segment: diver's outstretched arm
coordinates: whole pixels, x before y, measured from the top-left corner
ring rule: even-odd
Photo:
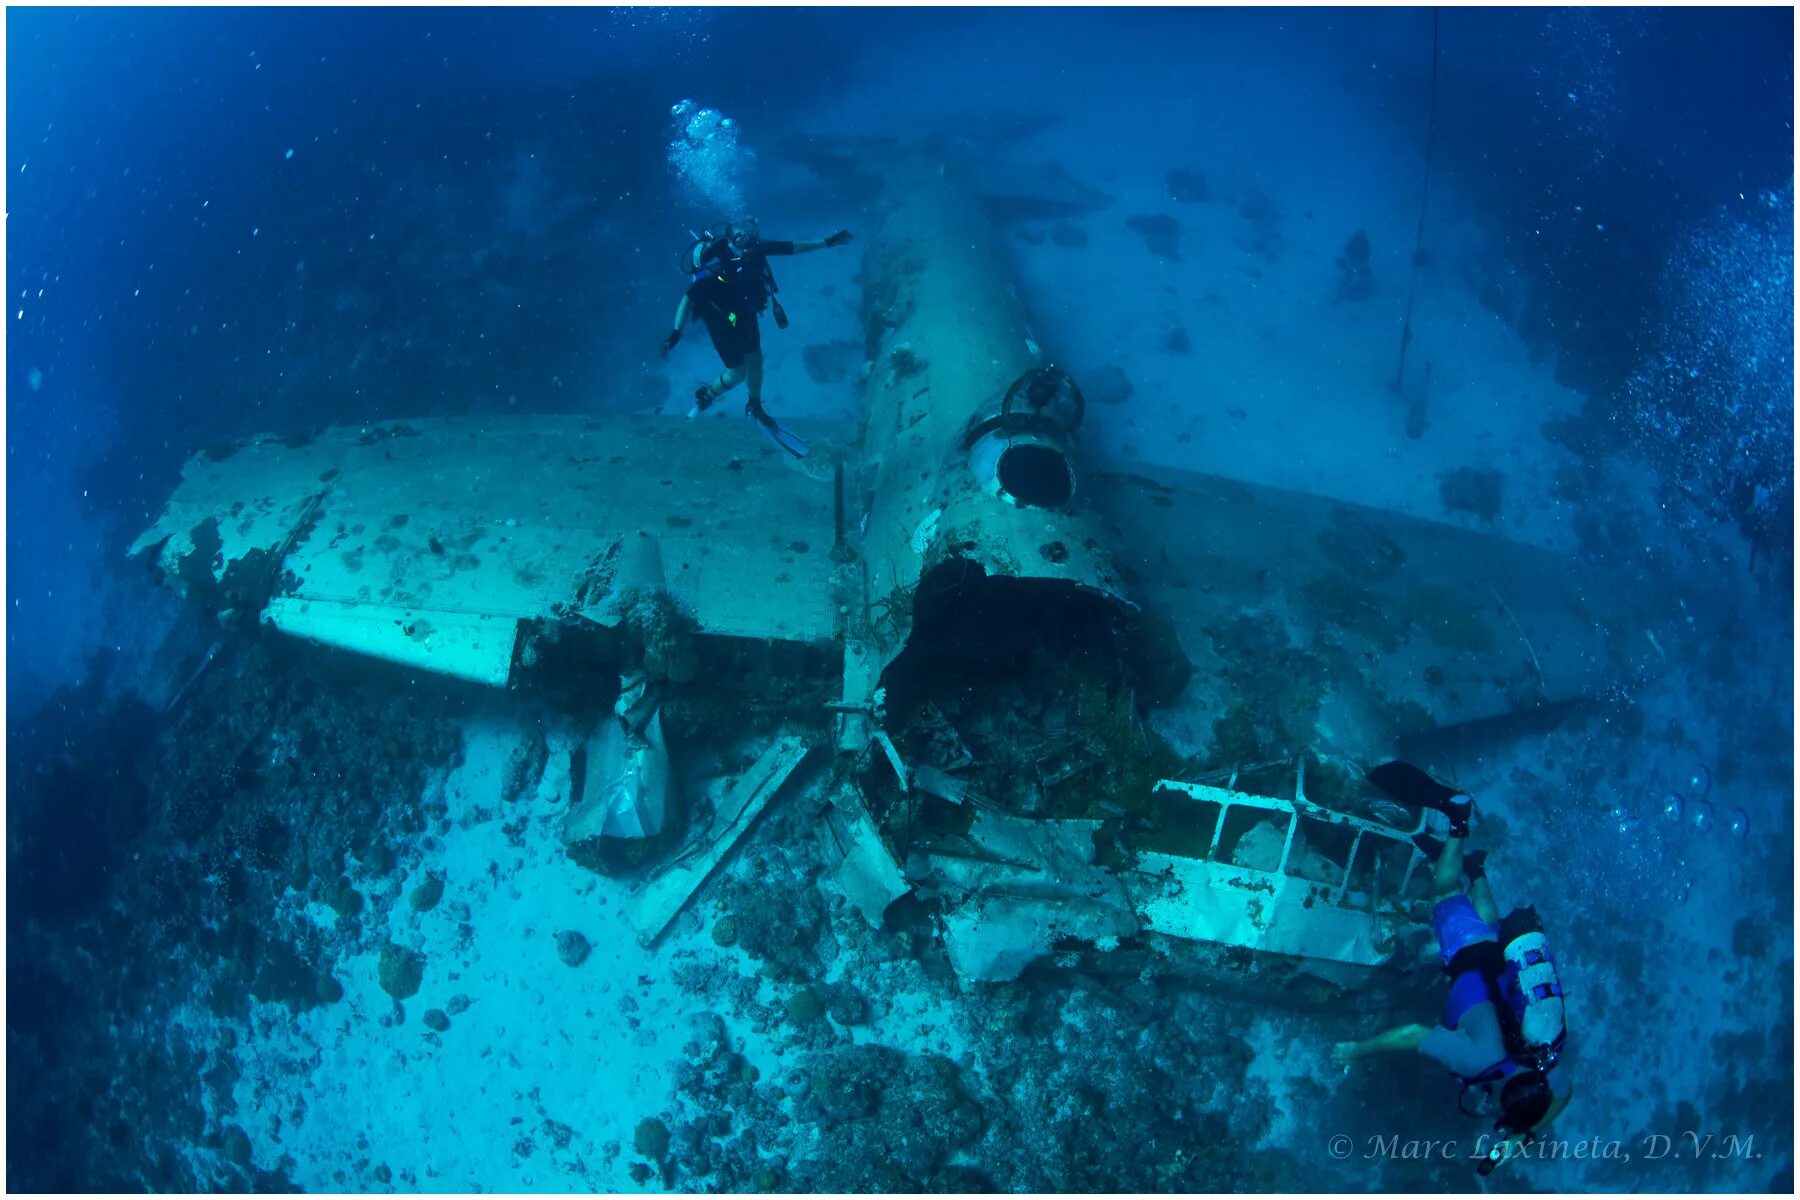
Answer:
[[[787,242],[770,242],[762,243],[765,254],[801,254],[845,245],[853,239],[849,230],[839,230],[820,240],[798,240]]]

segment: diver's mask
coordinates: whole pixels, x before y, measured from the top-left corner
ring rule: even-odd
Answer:
[[[758,229],[755,217],[747,217],[728,225],[725,234],[725,239],[735,254],[742,254],[752,247],[758,239]]]

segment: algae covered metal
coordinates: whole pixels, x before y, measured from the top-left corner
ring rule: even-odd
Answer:
[[[1073,381],[1042,355],[976,189],[956,168],[932,156],[889,148],[879,153],[880,190],[864,262],[863,320],[871,368],[864,386],[864,426],[857,485],[862,618],[847,632],[844,697],[846,709],[872,713],[882,674],[914,635],[920,609],[948,587],[1004,608],[1009,595],[1026,604],[1031,593],[1009,587],[1022,580],[1079,592],[1124,609],[1131,605],[1112,560],[1112,546],[1081,484],[1076,446],[1085,404]],[[867,736],[864,722],[847,720],[846,748]]]
[[[777,452],[712,423],[679,423],[646,416],[522,418],[408,420],[214,448],[194,456],[162,516],[134,543],[133,552],[154,551],[164,574],[183,593],[232,606],[232,580],[253,573],[270,581],[251,611],[280,630],[325,645],[498,687],[511,679],[539,627],[564,623],[657,624],[641,606],[647,592],[666,592],[706,635],[825,643],[837,624],[830,588],[833,512],[828,486],[788,466]]]

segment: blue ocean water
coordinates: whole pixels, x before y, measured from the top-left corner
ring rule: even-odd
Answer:
[[[254,619],[288,580],[180,599],[132,543],[161,516],[190,458],[229,464],[244,438],[280,434],[305,454],[323,429],[439,419],[680,422],[722,364],[698,318],[659,356],[689,277],[676,262],[701,232],[753,213],[762,237],[808,251],[774,263],[791,329],[763,320],[766,410],[816,442],[802,470],[828,512],[831,453],[847,455],[854,527],[872,396],[910,376],[924,349],[880,340],[905,193],[887,154],[925,155],[973,196],[1011,282],[968,316],[967,362],[988,363],[982,321],[1009,304],[1025,312],[1033,356],[1068,366],[1087,401],[1077,457],[1123,488],[1172,470],[1536,548],[1584,587],[1582,651],[1531,643],[1532,582],[1497,580],[1479,615],[1521,635],[1511,689],[1582,674],[1579,701],[1473,749],[1419,750],[1473,793],[1496,892],[1543,915],[1568,989],[1574,1103],[1543,1143],[1568,1150],[1502,1168],[1552,1189],[1792,1190],[1793,20],[1788,10],[8,10],[7,31],[8,1186],[13,1189],[602,1190],[1464,1190],[1478,1135],[1441,1067],[1412,1053],[1337,1066],[1332,1045],[1441,1015],[1442,985],[1309,1007],[1188,979],[1188,954],[1129,934],[1105,971],[1065,947],[1011,984],[962,980],[945,950],[951,900],[928,884],[868,929],[829,871],[822,780],[768,812],[664,941],[643,950],[617,920],[625,892],[670,846],[602,865],[570,858],[559,837],[599,701],[562,681],[481,689],[310,646]],[[1400,752],[1409,645],[1341,592],[1330,616],[1229,589],[1291,565],[1176,532],[1211,529],[1176,486],[1174,507],[1108,510],[1106,535],[1133,595],[1168,618],[1166,690],[1139,676],[1132,738],[1207,770],[1300,753],[1368,765]],[[758,751],[705,740],[799,727],[827,760],[843,632],[811,655],[711,649],[664,712],[695,830]],[[950,721],[984,758],[1063,719],[1021,701]],[[946,708],[981,654],[954,640],[944,659],[885,678]],[[744,488],[732,500],[802,559],[809,549]],[[898,587],[868,621],[904,633],[915,593]],[[1355,708],[1348,662],[1394,694]],[[789,466],[744,422],[742,458]],[[1464,572],[1494,544],[1470,539],[1444,572]],[[674,497],[721,487],[710,478],[669,482]],[[1054,609],[995,625],[1054,628]]]

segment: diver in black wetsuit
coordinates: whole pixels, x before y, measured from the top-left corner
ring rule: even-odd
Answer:
[[[660,346],[664,357],[677,345],[689,316],[699,315],[725,368],[717,378],[696,388],[694,417],[739,383],[748,381],[747,415],[757,420],[786,450],[803,457],[806,445],[780,426],[762,407],[762,359],[758,313],[771,306],[778,329],[787,327],[787,316],[774,296],[777,289],[767,257],[805,253],[848,244],[852,235],[843,229],[817,241],[762,241],[753,217],[728,224],[721,234],[703,233],[683,256],[681,266],[692,278],[674,316],[674,328]]]

